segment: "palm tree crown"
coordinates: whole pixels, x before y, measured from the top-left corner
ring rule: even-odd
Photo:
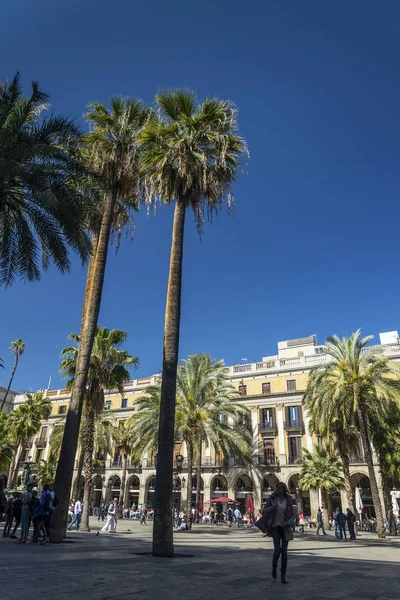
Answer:
[[[140,134],[142,146],[142,164],[145,180],[145,200],[150,204],[156,199],[169,203],[173,201],[184,202],[185,206],[193,209],[198,227],[200,230],[205,210],[210,214],[218,209],[225,200],[230,207],[233,199],[231,189],[242,155],[247,153],[246,143],[237,133],[237,112],[232,102],[214,98],[198,103],[195,94],[187,89],[161,93],[156,96],[156,111]]]
[[[339,457],[331,454],[325,449],[315,446],[312,451],[304,450],[302,469],[298,483],[301,488],[307,491],[320,489],[329,490],[341,490],[344,486],[343,478],[340,474],[341,470],[341,465]]]
[[[84,196],[83,191],[89,180],[79,153],[80,133],[76,125],[66,118],[56,116],[42,117],[43,113],[48,107],[48,95],[40,91],[38,84],[33,81],[31,97],[23,99],[20,83],[20,77],[18,73],[9,84],[5,83],[0,87],[0,284],[10,285],[17,276],[30,281],[38,280],[40,276],[40,262],[46,270],[52,260],[61,271],[69,271],[68,246],[84,260],[89,256],[90,244],[84,228],[85,217],[90,207]]]

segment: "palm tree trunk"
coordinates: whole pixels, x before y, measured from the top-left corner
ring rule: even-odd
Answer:
[[[8,485],[9,488],[12,488],[16,486],[18,478],[18,474],[20,466],[22,454],[23,452],[23,447],[25,444],[24,440],[18,444],[18,446],[17,451],[15,456],[14,467],[12,472],[10,472],[10,481]]]
[[[201,482],[201,472],[202,450],[202,437],[200,434],[198,442],[197,460],[196,477],[196,490],[195,513],[195,522],[199,524],[200,518],[200,504]]]
[[[82,450],[84,454],[84,461],[83,474],[85,479],[81,529],[83,531],[90,531],[89,520],[91,495],[93,460],[94,438],[94,411],[90,410],[87,415],[85,425],[85,430],[82,442]]]
[[[365,459],[367,465],[369,476],[371,492],[373,502],[375,510],[377,527],[376,530],[378,537],[385,537],[385,529],[383,519],[383,515],[374,468],[371,447],[369,439],[367,427],[364,415],[362,409],[358,409],[358,415],[361,437]]]
[[[98,319],[101,301],[110,235],[115,204],[117,197],[117,191],[113,189],[113,192],[106,195],[102,220],[92,269],[88,271],[88,276],[86,284],[85,299],[86,303],[81,322],[80,339],[74,383],[69,408],[66,419],[65,428],[55,481],[55,489],[59,499],[59,503],[53,514],[51,522],[51,542],[56,543],[62,543],[67,521],[69,500],[75,459],[77,449],[82,409],[86,388],[91,355]]]
[[[12,384],[12,383],[18,364],[19,357],[18,350],[15,356],[15,361],[13,369],[4,398],[3,399],[0,408],[0,412],[3,411],[3,408],[6,402],[7,397]]]
[[[121,465],[122,469],[121,480],[120,497],[118,505],[118,514],[121,519],[123,515],[123,508],[126,507],[126,484],[127,462],[127,456],[124,450],[121,454]]]
[[[384,470],[384,466],[380,460],[380,469],[382,484],[384,502],[385,514],[387,518],[391,509],[392,511],[392,498],[391,494],[392,480],[386,473]]]
[[[329,522],[328,503],[328,492],[325,488],[321,488],[321,507],[323,515],[324,524],[325,528],[329,526]]]
[[[79,456],[77,468],[77,476],[75,482],[75,484],[72,495],[73,499],[75,499],[80,496],[81,492],[82,482],[82,476],[84,461],[84,452],[82,448],[81,449]]]
[[[343,473],[344,477],[345,490],[348,506],[353,513],[355,512],[355,495],[352,488],[350,472],[350,463],[349,456],[345,453],[341,453],[341,457]]]
[[[174,431],[176,393],[176,380],[178,359],[181,304],[182,267],[185,214],[185,207],[182,201],[176,201],[175,206],[168,285],[165,317],[164,336],[163,365],[161,391],[159,428],[158,437],[158,455],[156,475],[154,525],[153,530],[153,556],[173,557],[174,553],[173,541],[172,498]]]
[[[193,450],[192,441],[188,440],[186,444],[187,450],[187,473],[186,496],[185,508],[186,516],[186,520],[187,528],[191,530],[192,520],[192,488],[193,466]]]
[[[9,469],[7,483],[7,487],[11,490],[14,485],[14,476],[16,464],[18,460],[19,452],[21,441],[17,440],[14,446],[14,450],[12,460],[10,464]]]

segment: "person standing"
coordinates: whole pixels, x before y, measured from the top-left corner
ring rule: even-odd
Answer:
[[[49,485],[45,483],[40,499],[39,504],[34,514],[34,534],[32,542],[37,544],[39,536],[41,529],[44,533],[44,538],[41,543],[42,545],[47,543],[50,541],[46,531],[44,527],[44,522],[50,511],[51,507],[51,498],[49,490]]]
[[[72,526],[75,524],[76,525],[76,529],[78,532],[80,526],[82,509],[82,504],[79,499],[75,502],[74,509],[74,516],[71,522],[67,528],[68,531],[71,531]]]
[[[356,539],[355,528],[355,524],[356,518],[354,514],[349,507],[348,509],[347,507],[346,517],[350,538],[350,540],[354,540]]]
[[[98,522],[101,519],[104,523],[104,503],[101,503],[98,512]]]
[[[33,484],[28,484],[24,497],[22,500],[22,510],[21,527],[20,538],[16,543],[26,543],[28,538],[30,519],[30,509],[33,497],[32,492]]]
[[[276,486],[275,492],[270,495],[264,509],[262,519],[267,530],[267,534],[273,538],[274,548],[272,567],[272,577],[276,580],[279,557],[281,557],[281,583],[287,584],[286,576],[287,566],[287,553],[289,541],[293,539],[293,533],[292,529],[294,517],[293,502],[286,486],[283,482],[279,482]]]
[[[320,530],[322,529],[322,531],[323,535],[327,535],[324,528],[323,514],[321,509],[319,506],[317,514],[317,521],[318,525],[316,533],[319,535]]]
[[[109,505],[108,508],[107,521],[103,528],[95,535],[99,535],[100,532],[105,532],[110,531],[110,533],[114,533],[116,525],[115,520],[115,516],[117,508],[117,507],[113,500],[111,500]]]
[[[10,536],[11,539],[17,539],[17,538],[15,534],[21,522],[22,516],[22,505],[23,507],[22,501],[21,494],[17,493],[14,498],[12,506],[13,510],[13,514],[15,521],[14,529],[13,530]]]
[[[13,512],[13,497],[11,496],[7,496],[6,498],[5,517],[6,522],[3,531],[3,537],[9,537],[14,517]]]
[[[239,526],[240,522],[242,518],[242,515],[240,510],[237,506],[235,510],[234,509],[235,522],[239,528]]]
[[[340,510],[338,510],[336,517],[336,521],[338,525],[339,531],[339,538],[343,540],[343,536],[347,541],[346,528],[346,515]]]

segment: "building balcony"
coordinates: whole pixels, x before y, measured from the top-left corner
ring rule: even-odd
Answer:
[[[46,447],[47,443],[47,438],[39,438],[35,440],[35,445],[38,449],[42,449]]]
[[[294,420],[296,421],[285,422],[284,425],[284,429],[287,431],[300,431],[302,432],[304,428],[304,424],[302,420]]]
[[[258,425],[258,429],[260,433],[270,432],[271,433],[276,433],[277,431],[277,424],[271,421],[266,421],[263,423],[259,423]]]
[[[254,464],[257,466],[264,467],[279,468],[280,466],[280,462],[278,457],[272,456],[266,456],[262,454],[261,454],[254,456]]]
[[[362,456],[351,456],[350,459],[349,458],[351,464],[363,464],[366,462],[364,457]]]
[[[301,456],[290,456],[288,457],[287,458],[287,464],[291,465],[302,464],[303,460]]]

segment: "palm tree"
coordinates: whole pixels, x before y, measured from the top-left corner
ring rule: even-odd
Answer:
[[[41,459],[36,463],[36,468],[38,472],[38,481],[41,482],[42,488],[45,483],[50,484],[54,482],[55,472],[56,474],[57,462],[58,462],[55,455],[51,454],[47,460]]]
[[[298,483],[299,487],[305,491],[321,489],[321,494],[322,510],[325,523],[328,523],[328,491],[339,491],[344,488],[344,480],[340,474],[341,470],[341,464],[338,456],[330,454],[326,449],[316,446],[315,445],[312,451],[304,450],[303,455],[303,464]]]
[[[13,453],[13,447],[9,440],[10,430],[9,415],[4,413],[0,413],[0,470],[8,470],[12,459]]]
[[[6,401],[18,364],[19,358],[24,352],[25,348],[25,345],[20,337],[17,340],[11,343],[10,349],[15,356],[15,360],[13,370],[9,381],[8,386],[0,407],[0,412],[2,411]]]
[[[384,533],[383,513],[374,468],[373,458],[370,440],[371,436],[370,425],[375,415],[389,415],[392,404],[400,405],[400,392],[399,367],[385,356],[381,348],[376,346],[367,347],[373,336],[362,337],[359,330],[353,334],[340,339],[336,336],[328,337],[324,349],[328,359],[326,363],[315,367],[310,373],[307,405],[311,418],[315,414],[319,414],[326,424],[329,432],[331,423],[336,419],[346,427],[354,422],[359,432],[369,475],[371,491],[377,522],[377,534],[382,537]]]
[[[10,439],[13,444],[14,450],[13,460],[10,467],[10,473],[8,483],[9,488],[14,486],[17,480],[23,449],[25,448],[29,438],[33,437],[40,429],[42,420],[47,419],[51,411],[51,401],[40,392],[33,394],[27,393],[27,401],[9,415]]]
[[[140,102],[130,99],[112,98],[110,111],[101,103],[92,103],[86,117],[92,126],[91,132],[85,137],[86,149],[89,164],[101,177],[104,188],[103,201],[101,206],[102,216],[100,224],[92,240],[92,258],[88,269],[81,325],[79,350],[76,362],[76,372],[66,422],[65,432],[56,477],[56,485],[60,501],[52,519],[51,538],[53,542],[62,542],[67,518],[69,498],[75,457],[77,448],[81,415],[86,389],[91,356],[99,314],[110,237],[118,202],[135,205],[139,194],[138,150],[138,132],[148,118],[149,112]]]
[[[197,455],[196,504],[199,504],[200,483],[201,449],[203,440],[221,450],[225,459],[233,455],[243,464],[251,464],[252,440],[250,429],[242,425],[248,416],[248,409],[236,402],[239,398],[237,390],[230,383],[228,377],[229,370],[225,366],[223,361],[214,361],[210,355],[203,354],[191,355],[178,367],[177,380],[176,428],[178,437],[186,443],[187,453],[188,483],[186,490],[186,514],[188,519],[191,511],[192,477],[193,458]]]
[[[69,247],[85,262],[89,255],[90,242],[85,230],[85,220],[91,205],[85,199],[85,190],[90,182],[79,152],[81,134],[75,123],[63,117],[51,115],[44,119],[43,115],[48,107],[49,96],[41,91],[37,83],[32,81],[32,93],[27,99],[22,96],[19,72],[10,83],[4,82],[0,88],[0,284],[10,285],[17,276],[32,282],[40,278],[40,264],[46,270],[52,261],[60,271],[65,272],[70,270]]]
[[[104,408],[104,389],[118,390],[120,394],[124,394],[124,383],[129,377],[129,372],[125,367],[133,368],[138,366],[139,362],[138,358],[129,355],[127,351],[119,349],[126,340],[127,334],[120,330],[97,327],[90,362],[84,406],[85,419],[81,431],[81,439],[82,451],[84,458],[83,473],[85,481],[84,492],[84,505],[82,517],[82,531],[89,530],[89,508],[90,500],[96,418],[101,414]],[[68,379],[66,386],[69,390],[74,386],[75,376],[78,361],[80,342],[80,337],[76,334],[71,334],[70,338],[76,342],[76,346],[65,347],[62,353],[63,359],[60,366],[60,370],[64,377]],[[61,447],[60,458],[61,462]]]
[[[118,513],[122,518],[123,512],[123,508],[128,505],[128,501],[126,487],[126,479],[128,459],[134,454],[134,435],[131,421],[128,419],[123,421],[119,421],[117,427],[113,427],[111,432],[117,454],[121,457],[121,463],[122,471],[121,478],[120,497],[118,507]]]
[[[350,457],[360,455],[360,436],[354,421],[345,426],[338,416],[333,416],[331,421],[327,422],[322,414],[318,412],[320,407],[317,405],[313,407],[313,414],[310,423],[310,431],[319,437],[324,446],[332,453],[337,451],[341,460],[344,479],[347,502],[350,509],[355,513],[355,497],[352,486],[350,470]],[[310,399],[312,403],[313,390],[312,381],[310,381],[304,398],[306,410]]]
[[[246,145],[243,139],[237,135],[236,111],[232,103],[214,98],[197,104],[195,94],[184,89],[156,95],[156,114],[143,129],[140,135],[142,146],[142,164],[144,175],[145,198],[148,205],[158,200],[168,204],[175,202],[164,332],[160,427],[158,442],[158,460],[156,472],[155,511],[153,534],[153,555],[173,557],[173,529],[171,520],[174,428],[181,302],[183,245],[186,208],[192,208],[199,233],[205,214],[216,213],[225,201],[230,207],[232,200],[231,186],[235,179],[240,157],[246,152]]]
[[[370,421],[371,439],[379,460],[381,478],[385,512],[386,517],[392,508],[392,502],[391,491],[394,481],[400,478],[400,448],[399,444],[400,434],[400,406],[393,405],[384,416],[376,414],[371,416]]]
[[[188,472],[187,496],[185,500],[187,516],[189,515],[191,503],[193,459],[199,456],[201,461],[200,447],[205,441],[220,450],[225,459],[233,454],[245,464],[251,462],[251,433],[247,425],[248,409],[237,403],[238,393],[228,380],[228,370],[222,361],[214,361],[209,355],[199,354],[190,356],[178,367],[177,380],[177,395],[175,417],[175,440],[186,443]],[[132,436],[135,440],[134,450],[138,454],[150,454],[158,450],[158,461],[160,457],[158,438],[162,386],[152,385],[145,389],[145,395],[139,397],[135,404],[136,410],[130,418],[132,426]],[[197,492],[200,493],[200,468],[197,462]]]

